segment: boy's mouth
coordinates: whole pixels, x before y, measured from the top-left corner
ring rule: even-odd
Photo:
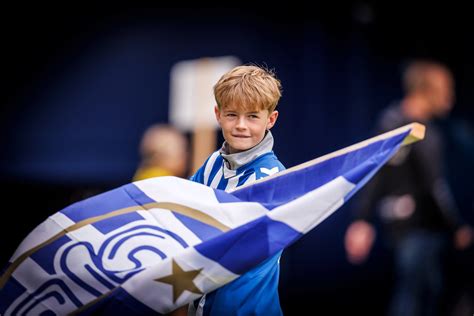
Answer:
[[[248,138],[251,136],[243,135],[232,135],[233,137],[240,138]]]

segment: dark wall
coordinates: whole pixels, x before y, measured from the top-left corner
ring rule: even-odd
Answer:
[[[280,117],[274,132],[276,142],[275,151],[286,166],[292,166],[372,136],[373,120],[382,108],[401,96],[399,77],[404,63],[414,57],[438,58],[453,70],[457,83],[457,103],[450,119],[442,123],[450,138],[449,176],[466,217],[472,219],[473,201],[469,181],[472,174],[474,112],[473,107],[474,93],[470,86],[474,73],[473,50],[470,44],[473,28],[465,8],[413,5],[409,8],[365,2],[349,2],[343,5],[319,5],[315,7],[245,8],[162,8],[114,4],[97,7],[55,8],[12,8],[4,10],[1,22],[3,87],[1,95],[0,158],[1,189],[6,217],[2,229],[2,263],[6,261],[23,237],[48,215],[75,201],[128,182],[138,163],[137,147],[141,133],[149,124],[168,121],[169,70],[176,61],[207,56],[235,55],[245,63],[254,62],[274,68],[283,85],[284,93],[279,105]],[[379,245],[373,258],[363,267],[351,267],[344,258],[342,237],[350,219],[350,203],[289,249],[282,260],[282,301],[286,311],[291,312],[300,304],[310,312],[317,302],[320,309],[331,308],[337,312],[364,310],[383,311],[390,288],[390,255]],[[7,225],[16,227],[13,233],[5,231]],[[369,303],[370,296],[377,297],[376,303]]]

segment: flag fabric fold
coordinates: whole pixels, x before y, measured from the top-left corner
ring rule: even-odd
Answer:
[[[276,174],[230,192],[213,189],[197,183],[173,177],[161,177],[131,183],[72,205],[52,215],[28,235],[11,258],[0,279],[0,315],[89,314],[99,312],[106,314],[128,314],[167,313],[233,280],[291,244],[315,227],[342,205],[370,179],[404,144],[424,138],[413,132],[423,127],[417,123],[406,126]]]

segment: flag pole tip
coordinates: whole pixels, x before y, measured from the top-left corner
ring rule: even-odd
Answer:
[[[406,127],[411,129],[410,133],[407,135],[402,145],[407,145],[424,139],[425,135],[426,128],[423,124],[416,122],[406,125]]]

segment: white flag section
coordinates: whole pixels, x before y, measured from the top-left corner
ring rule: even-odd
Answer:
[[[162,177],[132,183],[74,204],[51,216],[30,233],[14,254],[0,278],[0,314],[5,315],[39,315],[100,312],[109,315],[167,313],[235,279],[267,258],[291,244],[320,223],[342,205],[373,176],[375,172],[395,154],[400,146],[424,138],[424,126],[414,123],[276,174],[229,193],[186,180],[173,177]]]

